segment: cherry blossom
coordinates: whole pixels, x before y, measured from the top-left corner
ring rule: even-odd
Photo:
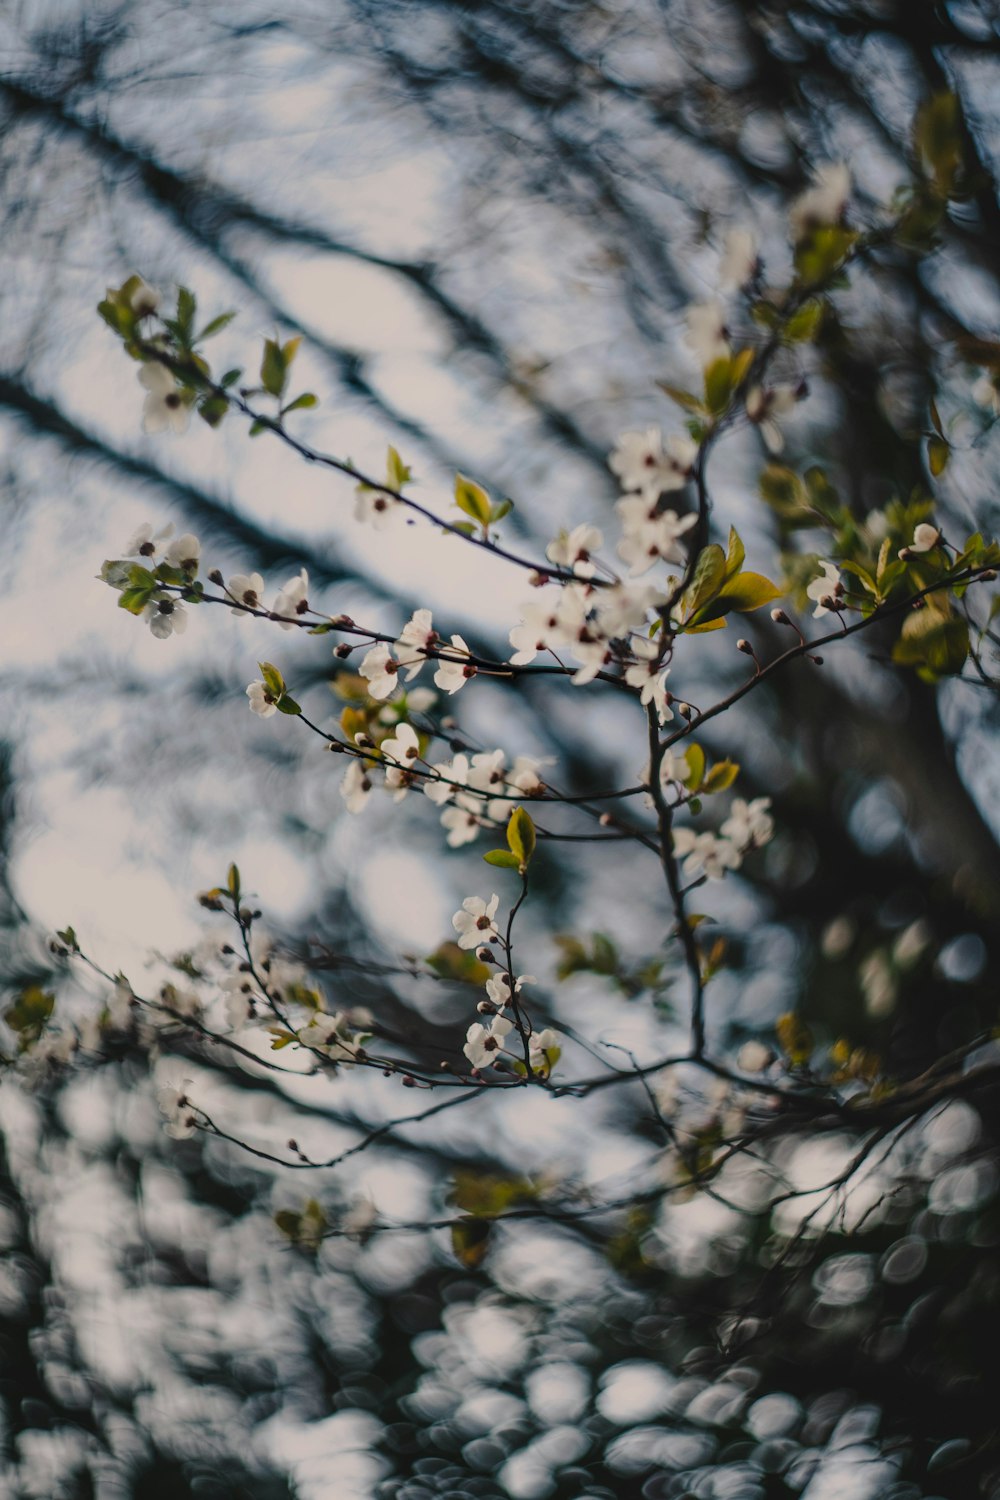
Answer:
[[[747,394],[745,404],[748,417],[759,429],[769,451],[775,454],[781,452],[784,446],[784,439],[775,418],[791,411],[799,398],[799,387],[791,384],[780,384],[770,387],[752,386]]]
[[[245,690],[249,701],[250,710],[255,714],[263,718],[267,718],[273,715],[277,710],[277,701],[263,680],[256,680],[248,685]]]
[[[755,275],[759,262],[755,235],[750,229],[736,227],[727,233],[719,267],[719,286],[724,289],[744,287]]]
[[[303,567],[298,574],[287,582],[276,597],[272,611],[275,616],[300,616],[308,612],[308,589],[309,583],[307,570]],[[293,622],[287,619],[279,619],[278,624],[286,630],[294,628]]]
[[[434,677],[435,685],[443,691],[453,694],[463,687],[470,678],[476,674],[476,668],[466,661],[446,659],[440,659]],[[453,652],[460,653],[467,658],[470,654],[469,647],[461,636],[453,634],[450,641],[450,647]]]
[[[709,831],[698,833],[689,827],[682,827],[673,831],[673,848],[675,856],[683,860],[684,875],[688,878],[695,878],[702,873],[713,879],[722,879],[727,871],[737,869],[741,862],[740,852],[729,839],[720,837]]]
[[[357,521],[371,525],[377,530],[382,531],[398,523],[405,508],[399,500],[382,490],[359,484],[355,491],[355,501],[354,516]]]
[[[641,432],[626,432],[619,437],[617,447],[608,458],[609,467],[620,479],[623,489],[640,493],[653,499],[665,492],[682,488],[690,476],[692,466],[697,453],[697,445],[689,438],[672,434],[664,444],[659,426],[652,426]]]
[[[503,1051],[503,1042],[514,1028],[511,1021],[502,1016],[494,1016],[487,1027],[480,1023],[474,1023],[468,1028],[466,1041],[462,1049],[474,1069],[490,1066],[498,1061]]]
[[[592,577],[596,570],[590,556],[603,545],[603,535],[595,526],[580,523],[569,532],[562,530],[546,549],[546,557],[557,566],[570,569],[579,577],[586,579]]]
[[[705,369],[719,359],[729,359],[731,352],[725,320],[725,310],[721,301],[715,299],[708,302],[689,306],[685,314],[686,326],[685,341],[697,358]]]
[[[922,553],[928,552],[939,544],[941,537],[941,531],[936,527],[927,523],[921,523],[916,526],[910,547],[911,551]]]
[[[162,302],[162,295],[159,290],[146,283],[143,278],[133,278],[136,283],[128,294],[127,301],[133,313],[137,318],[141,319],[155,315]]]
[[[200,540],[192,533],[188,532],[170,542],[165,552],[164,561],[170,566],[189,573],[196,572],[200,558],[201,550]]]
[[[428,609],[418,609],[404,627],[397,642],[397,647],[401,660],[401,667],[408,680],[412,680],[421,670],[429,648],[437,643],[438,635],[432,624],[432,612]]]
[[[672,508],[661,512],[649,496],[629,495],[616,503],[616,509],[622,521],[623,535],[617,547],[618,554],[629,566],[630,575],[635,576],[644,573],[657,561],[679,561],[678,544],[681,537],[696,524],[697,518],[693,513],[681,518]]]
[[[387,766],[385,773],[385,784],[394,790],[394,801],[399,801],[406,796],[412,781],[412,765],[420,756],[418,735],[409,723],[399,723],[395,736],[382,741],[379,748],[382,755],[397,764]]]
[[[799,241],[814,228],[837,224],[843,216],[851,191],[851,178],[849,168],[843,163],[827,163],[818,168],[813,186],[796,199],[789,212],[789,221],[794,241]]]
[[[447,830],[446,842],[450,848],[459,848],[475,839],[482,825],[481,820],[473,806],[469,806],[469,799],[465,798],[445,808],[440,818],[441,826]]]
[[[175,1139],[183,1139],[191,1137],[197,1128],[197,1112],[187,1095],[186,1088],[190,1080],[185,1079],[179,1085],[171,1084],[161,1087],[157,1091],[157,1104],[167,1121],[165,1128],[166,1134]]]
[[[533,1071],[547,1074],[552,1064],[553,1060],[550,1055],[560,1047],[561,1039],[558,1033],[552,1028],[546,1028],[538,1032],[533,1032],[529,1039],[529,1062]]]
[[[190,409],[173,374],[160,362],[144,363],[138,373],[138,379],[147,391],[143,409],[143,429],[147,434],[154,435],[169,429],[178,434],[185,432],[190,422]]]
[[[133,534],[123,552],[124,557],[138,556],[149,561],[156,559],[164,550],[164,545],[174,532],[174,526],[169,524],[154,533],[152,523],[144,523]]]
[[[813,580],[807,587],[806,592],[809,599],[815,601],[816,607],[813,612],[814,617],[818,618],[828,614],[837,600],[843,592],[839,571],[833,563],[821,562],[822,575]]]
[[[368,680],[368,691],[371,697],[377,700],[389,697],[398,686],[398,678],[399,664],[392,655],[389,647],[383,643],[378,643],[367,652],[359,667],[360,675]]]
[[[653,702],[661,725],[674,716],[667,702],[666,679],[670,671],[661,666],[661,647],[659,642],[641,637],[632,641],[631,650],[637,660],[625,669],[625,680],[631,686],[641,689],[640,701],[643,706]]]
[[[188,617],[183,605],[178,599],[167,594],[157,594],[153,596],[142,612],[142,617],[148,624],[151,632],[157,639],[167,639],[172,633],[183,634],[187,627]]]
[[[477,897],[466,898],[463,902],[462,909],[453,915],[452,922],[458,935],[458,947],[465,949],[475,948],[500,936],[494,920],[499,903],[499,896],[494,893],[488,903]]]
[[[347,811],[353,814],[360,813],[364,808],[372,789],[372,782],[361,759],[353,759],[350,764],[340,784],[340,794],[345,802]]]
[[[240,604],[244,605],[249,609],[260,609],[264,588],[264,581],[259,573],[254,572],[248,575],[238,574],[231,576],[228,585],[228,593]],[[244,617],[247,611],[235,606],[230,613]]]
[[[773,837],[774,823],[769,811],[771,804],[770,797],[761,797],[748,802],[740,798],[734,799],[728,819],[721,824],[720,834],[729,839],[742,853],[751,847],[760,847]]]

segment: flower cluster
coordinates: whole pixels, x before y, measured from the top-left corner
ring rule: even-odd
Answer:
[[[683,863],[684,874],[689,879],[707,878],[723,879],[727,871],[739,869],[745,855],[770,841],[774,832],[774,823],[769,811],[771,798],[761,797],[748,803],[743,799],[734,799],[729,817],[722,824],[718,834],[710,831],[698,832],[687,826],[673,830],[673,852]]]

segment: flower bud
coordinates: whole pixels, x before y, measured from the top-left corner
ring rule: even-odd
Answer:
[[[599,820],[600,826],[605,827],[612,826],[613,819],[609,813],[605,812],[600,815]]]
[[[748,655],[753,656],[754,652],[753,647],[747,639],[742,638],[737,641],[737,649],[741,652]]]
[[[221,571],[217,569],[214,569],[208,573],[208,580],[212,583],[218,586],[222,586],[224,581]]]
[[[403,1076],[402,1080],[402,1086],[410,1088],[416,1087],[416,1079],[411,1075],[408,1074]]]
[[[783,608],[775,608],[770,612],[772,621],[777,624],[782,625],[791,625],[791,621]]]

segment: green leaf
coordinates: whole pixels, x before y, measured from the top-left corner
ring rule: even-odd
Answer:
[[[783,336],[786,342],[792,343],[801,342],[812,342],[819,331],[825,311],[824,303],[814,298],[807,301],[790,316],[783,329]]]
[[[737,779],[740,769],[739,764],[727,759],[712,766],[704,781],[702,789],[706,794],[717,794],[729,789]]]
[[[118,607],[123,609],[137,616],[141,614],[150,600],[153,591],[149,589],[131,587],[123,590],[119,596]]]
[[[483,855],[483,859],[490,865],[502,868],[520,869],[520,861],[517,855],[508,850],[491,850]]]
[[[487,492],[479,485],[459,473],[455,480],[455,500],[457,507],[485,529],[489,526],[492,508]]]
[[[726,582],[715,599],[698,612],[692,623],[695,630],[707,628],[714,623],[724,623],[724,615],[735,612],[750,612],[772,602],[781,597],[783,589],[762,575],[751,572],[737,574]]]
[[[733,364],[731,358],[723,357],[712,362],[706,369],[704,378],[705,386],[705,403],[709,411],[714,415],[718,415],[726,410],[733,390]]]
[[[714,598],[721,588],[726,578],[726,556],[719,545],[713,543],[702,549],[697,558],[691,582],[685,591],[680,602],[682,619],[687,623],[691,622],[700,609]]]
[[[858,237],[856,232],[838,225],[827,225],[811,229],[798,243],[795,250],[795,266],[801,280],[805,285],[812,285],[829,280],[833,274],[842,264]]]
[[[955,93],[942,90],[925,101],[917,111],[914,122],[914,144],[943,196],[949,196],[963,162],[960,104]]]
[[[198,336],[199,342],[207,339],[220,332],[232,322],[237,315],[235,311],[230,311],[219,315],[213,319],[203,328]]]
[[[21,991],[14,1000],[3,1012],[3,1019],[12,1030],[18,1033],[20,1050],[24,1051],[39,1038],[52,1013],[55,1002],[55,994],[43,990],[36,984]]]
[[[692,741],[685,747],[684,752],[687,761],[688,771],[683,780],[684,785],[692,792],[699,790],[702,785],[705,771],[706,761],[705,753],[701,746]]]
[[[319,403],[318,397],[314,393],[307,392],[300,395],[282,409],[282,416],[300,409],[308,409],[315,408]]]
[[[180,342],[187,346],[193,344],[194,324],[197,304],[195,294],[186,287],[180,286],[178,292],[176,322],[177,330]]]
[[[474,951],[461,949],[455,941],[443,943],[435,952],[429,955],[426,960],[429,967],[442,978],[477,986],[483,985],[491,975],[492,969],[477,958]]]
[[[287,715],[294,716],[300,715],[302,711],[298,703],[286,692],[278,700],[276,705],[279,712]]]
[[[239,869],[235,863],[231,863],[227,872],[227,889],[232,897],[233,901],[238,904],[240,899],[241,883]]]
[[[491,1230],[490,1219],[464,1217],[451,1226],[451,1240],[453,1253],[462,1266],[470,1270],[475,1270],[481,1265],[485,1257]]]
[[[399,491],[412,480],[412,469],[404,463],[395,447],[389,445],[387,452],[386,470],[388,487],[393,490]]]
[[[213,429],[218,427],[228,413],[229,405],[225,397],[211,395],[204,398],[198,405],[198,413],[207,424]]]
[[[271,695],[277,700],[285,693],[285,685],[283,677],[279,669],[269,662],[259,662],[258,666],[265,685]]]
[[[228,388],[239,380],[243,372],[239,367],[234,367],[223,374],[220,383],[224,388]]]
[[[683,389],[661,381],[656,381],[657,386],[677,404],[686,410],[699,413],[704,412],[705,408],[704,402],[697,396]]]
[[[968,655],[969,631],[965,620],[951,612],[947,602],[938,599],[932,604],[925,604],[922,609],[911,612],[904,622],[900,637],[893,649],[893,660],[902,665],[912,666],[925,681],[933,682],[944,676],[960,674]]]
[[[288,378],[287,365],[282,348],[276,340],[266,338],[260,371],[260,379],[265,391],[269,394],[279,399],[283,396]]]
[[[510,499],[505,499],[492,506],[490,514],[490,524],[496,524],[505,518],[514,509],[514,502]]]
[[[933,436],[928,443],[928,466],[933,477],[937,478],[943,473],[949,461],[951,452],[951,446],[946,440],[938,436]]]
[[[730,527],[726,560],[725,576],[727,581],[741,571],[745,556],[745,548],[740,537],[733,527]]]
[[[507,826],[507,841],[512,854],[516,856],[519,864],[519,869],[522,874],[526,871],[534,852],[536,844],[536,835],[534,825],[530,816],[523,807],[517,806],[511,814]]]

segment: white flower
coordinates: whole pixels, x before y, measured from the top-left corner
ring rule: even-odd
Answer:
[[[246,974],[229,975],[222,985],[224,991],[228,990],[224,1005],[227,1023],[233,1031],[237,1031],[248,1025],[250,1021],[256,1018],[256,1006],[257,990]]]
[[[173,374],[160,362],[144,363],[138,373],[138,379],[147,391],[143,411],[143,428],[149,434],[156,434],[169,429],[178,434],[183,433],[189,425],[190,409]]]
[[[514,767],[505,772],[502,778],[504,792],[510,794],[491,799],[487,805],[487,815],[494,822],[506,822],[516,803],[527,797],[538,797],[544,790],[544,784],[537,773],[542,762],[532,757],[520,756],[515,758]]]
[[[620,479],[623,489],[630,491],[636,490],[654,499],[664,492],[682,488],[689,477],[698,447],[690,438],[672,435],[664,445],[659,426],[653,426],[642,432],[626,432],[619,437],[617,447],[609,457],[609,467]]]
[[[184,533],[169,544],[166,550],[164,560],[168,565],[186,572],[196,572],[200,558],[201,546],[199,539],[192,533]]]
[[[385,781],[387,786],[395,790],[394,801],[400,801],[406,795],[412,780],[412,765],[419,757],[419,741],[416,733],[410,724],[403,722],[398,725],[395,737],[384,739],[379,748],[383,756],[396,763],[387,767],[385,773]]]
[[[475,839],[482,824],[476,813],[464,805],[457,804],[446,807],[440,818],[441,826],[448,831],[446,842],[450,848],[459,848]]]
[[[546,552],[547,558],[559,567],[571,569],[580,579],[594,576],[595,568],[590,556],[603,545],[603,534],[593,525],[581,524],[569,532],[562,530],[548,546]]]
[[[675,782],[680,783],[684,782],[690,773],[690,766],[686,753],[676,754],[668,749],[663,755],[660,766],[660,777],[661,783],[664,787]],[[648,780],[648,768],[645,776]]]
[[[354,514],[357,521],[370,524],[377,530],[384,530],[398,522],[405,507],[391,495],[381,490],[359,485],[355,491],[356,500]]]
[[[435,685],[443,691],[453,694],[463,687],[466,681],[476,674],[476,668],[465,661],[440,659],[434,677]],[[459,653],[467,658],[470,654],[468,646],[461,636],[452,634],[450,643],[452,651]]]
[[[265,585],[262,576],[255,572],[248,575],[238,574],[232,576],[229,581],[228,591],[232,598],[249,609],[260,609]],[[239,616],[245,616],[245,610],[235,607],[230,612]]]
[[[563,624],[559,616],[558,605],[550,600],[528,600],[521,608],[523,619],[509,632],[509,642],[516,649],[510,658],[512,665],[521,665],[532,661],[539,652],[565,644],[568,638]]]
[[[432,612],[428,609],[418,609],[404,627],[397,642],[397,648],[400,654],[402,666],[408,680],[412,680],[420,671],[426,658],[428,648],[437,643],[438,635],[432,624]]]
[[[758,257],[756,239],[752,231],[745,228],[733,228],[727,234],[719,268],[719,284],[722,289],[741,288],[751,280],[758,268]]]
[[[697,833],[689,827],[675,829],[673,836],[673,850],[676,857],[683,859],[685,877],[694,878],[702,872],[710,878],[722,879],[727,869],[737,869],[741,862],[740,852],[729,839],[717,837],[713,832]]]
[[[146,620],[153,635],[160,639],[168,638],[172,633],[183,634],[187,627],[188,617],[183,605],[179,600],[168,595],[156,595],[143,609],[142,618]]]
[[[923,553],[931,550],[938,545],[941,536],[940,529],[928,523],[922,523],[916,526],[910,547],[911,551]]]
[[[816,578],[807,587],[806,593],[809,599],[815,601],[816,607],[813,612],[814,617],[819,618],[830,612],[831,604],[839,598],[838,590],[842,593],[839,571],[833,563],[821,562],[822,576]]]
[[[572,650],[582,664],[573,675],[570,681],[575,685],[584,685],[594,680],[603,667],[610,662],[611,654],[605,642],[601,641],[592,642],[584,641],[573,642]]]
[[[469,765],[468,758],[462,754],[457,754],[451,762],[436,763],[431,769],[437,775],[425,781],[423,787],[425,796],[434,803],[440,805],[450,801],[458,788],[467,784]]]
[[[407,689],[405,697],[408,709],[415,713],[424,713],[430,710],[437,700],[437,695],[432,689],[426,688]]]
[[[475,948],[500,936],[494,920],[499,902],[499,895],[493,894],[488,903],[477,897],[466,898],[463,902],[462,909],[453,916],[453,926],[458,934],[458,947],[465,949]]]
[[[488,998],[500,1011],[510,1002],[512,994],[509,975],[505,972],[499,972],[487,980],[485,986]],[[514,984],[513,993],[518,994],[526,983],[532,983],[536,982],[533,975],[522,975],[517,977]]]
[[[769,388],[754,386],[748,392],[746,398],[746,409],[749,420],[759,427],[765,443],[771,453],[780,453],[784,446],[784,439],[775,418],[793,409],[798,398],[798,387],[790,384],[780,384]]]
[[[124,551],[124,557],[139,556],[151,562],[163,552],[163,545],[173,534],[174,528],[171,523],[154,533],[152,523],[144,523],[133,534]]]
[[[141,319],[155,314],[162,302],[162,294],[156,289],[148,284],[141,278],[135,278],[136,282],[128,296],[128,303],[133,313],[137,318]]]
[[[760,1074],[770,1065],[774,1058],[774,1054],[770,1048],[757,1041],[749,1041],[742,1046],[737,1055],[737,1067],[743,1072],[749,1074]]]
[[[849,168],[844,163],[836,164],[827,163],[819,167],[815,175],[814,185],[794,201],[789,212],[789,219],[793,240],[797,242],[814,228],[838,224],[844,212],[851,192],[851,180]]]
[[[297,575],[286,583],[275,599],[272,614],[280,616],[300,616],[308,612],[308,573],[304,567]],[[293,629],[293,621],[285,619],[277,621],[283,629]]]
[[[731,353],[725,321],[725,310],[718,298],[709,302],[689,306],[685,315],[687,327],[684,339],[705,369],[719,359],[728,359]]]
[[[550,1054],[560,1048],[561,1039],[558,1033],[552,1028],[546,1028],[539,1032],[533,1032],[529,1039],[529,1062],[533,1071],[548,1073],[553,1060]]]
[[[263,718],[271,717],[277,710],[277,701],[263,681],[257,680],[248,685],[245,690],[248,697],[250,710],[255,714]]]
[[[352,760],[341,782],[340,793],[345,802],[348,812],[356,814],[362,811],[372,790],[372,784],[362,760],[358,758]]]
[[[398,685],[398,674],[399,664],[392,655],[389,647],[383,643],[378,643],[367,652],[359,668],[360,675],[368,680],[368,691],[371,697],[377,700],[387,698],[394,692]]]
[[[174,1139],[184,1139],[193,1135],[197,1126],[197,1111],[187,1096],[186,1089],[189,1080],[183,1080],[178,1087],[172,1084],[157,1089],[157,1100],[160,1111],[167,1118],[166,1133]]]
[[[665,596],[653,584],[614,584],[599,591],[594,599],[594,609],[597,625],[602,636],[608,639],[615,639],[629,635],[631,631],[642,630],[646,626],[650,610],[656,604],[664,602]]]
[[[628,495],[616,503],[616,509],[622,521],[623,535],[617,547],[618,555],[628,564],[631,576],[644,573],[658,560],[679,561],[678,544],[681,537],[696,524],[697,518],[694,513],[681,517],[672,509],[659,512],[656,501],[648,495]]]
[[[501,1016],[494,1016],[488,1027],[476,1022],[468,1028],[466,1041],[463,1050],[471,1065],[477,1069],[494,1064],[499,1058],[503,1050],[503,1041],[514,1028],[512,1022]]]
[[[641,637],[632,641],[631,650],[637,661],[625,669],[625,680],[631,686],[640,688],[640,702],[644,706],[653,701],[661,724],[674,717],[666,701],[666,679],[669,674],[669,668],[665,669],[660,665],[661,647],[659,642]]]
[[[1000,376],[1000,371],[992,376],[985,374],[978,378],[971,388],[971,394],[974,401],[986,410],[991,412],[994,417],[1000,417],[1000,385],[996,382]]]
[[[751,847],[760,847],[773,837],[774,823],[769,811],[771,800],[766,796],[748,802],[740,798],[734,799],[728,819],[721,825],[720,834],[727,838],[743,853]]]

